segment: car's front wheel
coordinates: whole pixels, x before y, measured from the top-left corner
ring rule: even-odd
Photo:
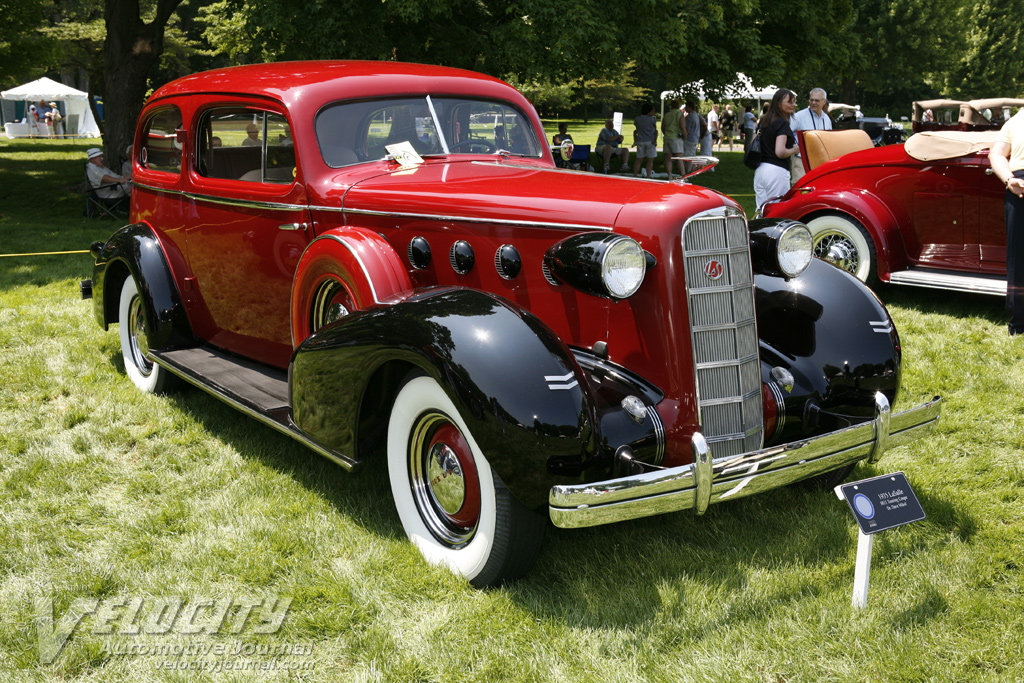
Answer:
[[[806,223],[812,235],[814,256],[830,262],[854,275],[863,282],[870,284],[877,282],[876,265],[876,252],[872,239],[860,223],[849,217],[836,214],[827,214],[816,217]]]
[[[444,566],[465,577],[476,587],[496,585],[519,577],[529,569],[539,552],[544,530],[544,519],[520,504],[511,494],[485,458],[456,407],[436,381],[428,376],[416,375],[407,381],[398,393],[390,417],[387,446],[388,471],[395,504],[406,534],[430,563]]]
[[[149,347],[147,333],[147,323],[143,300],[139,294],[138,287],[133,277],[129,275],[125,280],[122,287],[119,305],[119,332],[123,359],[126,373],[136,387],[147,393],[160,393],[168,389],[168,371],[153,362],[149,357]]]

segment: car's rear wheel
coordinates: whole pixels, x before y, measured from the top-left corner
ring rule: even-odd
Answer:
[[[863,282],[870,284],[877,282],[876,265],[876,252],[872,239],[862,225],[852,218],[837,214],[824,214],[805,223],[812,234],[814,255],[835,265],[851,273]]]
[[[526,572],[535,560],[543,537],[544,519],[515,500],[486,460],[456,407],[434,379],[414,374],[399,391],[390,416],[387,451],[389,478],[396,507],[406,533],[429,563],[444,566],[465,577],[476,587],[496,585],[517,578]]]
[[[136,387],[147,393],[161,393],[168,388],[168,371],[153,362],[149,357],[149,349],[145,308],[136,283],[130,274],[125,280],[122,287],[119,305],[119,332],[123,359],[126,373]]]

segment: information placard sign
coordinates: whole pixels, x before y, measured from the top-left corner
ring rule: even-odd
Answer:
[[[902,471],[839,486],[841,494],[852,510],[862,532],[867,535],[925,519],[926,514]]]

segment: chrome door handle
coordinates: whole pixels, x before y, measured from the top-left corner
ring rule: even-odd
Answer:
[[[309,225],[305,223],[286,223],[278,226],[278,229],[282,230],[293,231],[303,231],[307,229]]]

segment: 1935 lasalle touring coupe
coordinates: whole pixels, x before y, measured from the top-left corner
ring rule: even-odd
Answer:
[[[924,433],[939,416],[939,399],[897,415],[889,411],[900,386],[901,344],[889,314],[873,294],[850,274],[812,257],[807,227],[792,220],[748,221],[730,198],[687,184],[613,178],[556,169],[536,111],[519,92],[499,80],[466,71],[398,63],[312,62],[239,67],[186,77],[160,88],[144,107],[136,134],[131,224],[94,246],[95,276],[82,284],[101,326],[119,324],[126,373],[144,391],[161,391],[172,376],[197,385],[351,470],[382,453],[401,524],[425,557],[483,586],[518,577],[534,563],[547,518],[560,527],[582,527],[683,509],[703,513],[709,505],[803,480],[838,481],[860,460],[876,460],[887,447]]]

